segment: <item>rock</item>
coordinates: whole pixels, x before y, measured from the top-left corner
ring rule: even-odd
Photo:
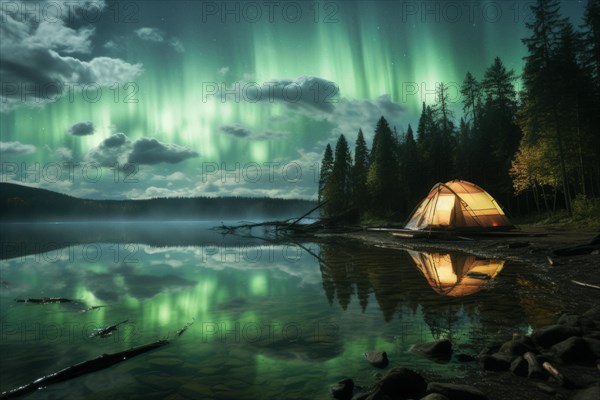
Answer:
[[[365,392],[357,394],[353,397],[352,396],[352,400],[366,400],[371,396],[371,392]]]
[[[521,355],[514,360],[513,361],[510,366],[510,371],[515,375],[523,377],[527,377],[528,373],[528,363]]]
[[[420,399],[422,400],[449,400],[447,397],[441,394],[437,393],[431,393],[426,396],[422,398]]]
[[[583,338],[587,345],[590,352],[591,353],[593,354],[593,358],[595,359],[600,358],[600,340],[593,338],[589,337],[585,337]]]
[[[487,346],[481,350],[481,351],[478,356],[489,355],[493,354],[499,351],[500,348],[502,344],[492,344],[494,345]]]
[[[580,337],[573,336],[552,346],[552,350],[558,359],[560,359],[563,363],[567,363],[581,361],[589,361],[591,354],[589,348],[585,340]]]
[[[352,398],[354,387],[354,381],[351,379],[346,379],[338,382],[331,386],[331,392],[332,396],[336,399],[344,400],[348,400]]]
[[[583,316],[591,319],[596,321],[600,321],[600,306],[594,306],[583,314]]]
[[[523,357],[528,364],[528,368],[527,377],[531,379],[547,379],[547,374],[540,364],[534,353],[528,352],[523,355]]]
[[[527,352],[535,352],[534,348],[528,345],[522,341],[513,339],[504,343],[500,348],[498,352],[500,353],[512,355],[513,357],[520,356]]]
[[[556,390],[550,386],[546,384],[542,383],[537,383],[536,386],[538,389],[544,393],[551,395],[552,395],[556,394]]]
[[[386,351],[375,350],[371,350],[364,353],[366,359],[369,363],[375,367],[380,368],[385,368],[389,363]]]
[[[587,338],[595,339],[600,340],[600,331],[595,331],[593,332],[588,333],[584,336]]]
[[[385,394],[393,398],[409,398],[418,396],[425,393],[427,388],[427,383],[424,378],[412,370],[400,367],[391,368],[378,384],[379,389]]]
[[[578,391],[576,395],[573,398],[573,400],[596,400],[600,398],[600,386],[593,386],[586,389]]]
[[[500,353],[493,353],[495,354],[480,356],[479,361],[481,366],[484,370],[493,371],[504,371],[508,370],[510,366],[513,359],[511,355]]]
[[[599,324],[592,319],[588,317],[575,315],[563,314],[558,321],[559,324],[573,327],[582,329],[583,336],[598,330]]]
[[[475,361],[475,357],[472,356],[467,354],[461,353],[456,356],[457,361],[462,362],[470,362]]]
[[[448,400],[487,400],[487,396],[478,389],[472,386],[456,384],[432,382],[427,387],[427,393],[436,393],[441,394],[448,398]]]
[[[452,342],[448,339],[443,339],[438,341],[420,344],[414,346],[412,351],[424,354],[426,356],[435,360],[444,361],[449,361],[452,353]]]
[[[572,336],[581,336],[581,330],[582,329],[565,325],[551,325],[536,331],[532,335],[533,341],[542,347],[547,348],[552,346],[555,344],[567,339]]]

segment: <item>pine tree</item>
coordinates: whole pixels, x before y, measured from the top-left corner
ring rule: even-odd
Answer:
[[[399,193],[398,188],[398,160],[396,159],[395,142],[392,131],[383,115],[378,122],[376,127],[370,159],[367,181],[367,187],[373,211],[379,215],[384,215],[397,210]]]
[[[352,161],[347,142],[343,134],[338,139],[335,150],[334,162],[329,180],[326,186],[326,191],[328,203],[324,207],[328,215],[340,213],[347,210],[350,205],[351,191],[351,175]]]
[[[461,93],[463,100],[463,111],[467,116],[469,108],[471,113],[474,126],[477,126],[478,108],[481,98],[481,87],[479,83],[473,76],[470,72],[467,72],[466,76],[461,87]]]
[[[318,188],[318,197],[319,203],[323,202],[328,201],[326,187],[332,172],[334,160],[332,151],[331,147],[328,143],[324,152],[323,158],[321,163],[320,176]]]
[[[368,202],[368,196],[366,184],[368,172],[369,152],[361,128],[359,130],[355,145],[354,158],[354,163],[352,169],[352,180],[353,188],[352,190],[353,206],[357,208],[360,213],[366,211]]]
[[[529,53],[525,58],[526,63],[524,68],[523,77],[526,92],[526,103],[524,103],[524,117],[522,128],[525,133],[529,135],[529,140],[546,139],[542,136],[548,131],[553,133],[554,139],[556,145],[561,174],[562,185],[565,204],[567,211],[571,213],[571,201],[566,164],[566,155],[563,134],[560,124],[558,99],[560,95],[556,65],[553,61],[559,44],[560,32],[563,28],[566,21],[560,17],[559,10],[560,4],[558,0],[537,0],[536,4],[530,7],[534,18],[533,22],[528,22],[526,25],[532,32],[530,37],[522,40],[527,47]]]

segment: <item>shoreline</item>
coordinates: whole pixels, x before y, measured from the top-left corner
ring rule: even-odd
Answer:
[[[320,233],[314,235],[319,240],[336,242],[352,240],[366,246],[382,247],[401,251],[412,250],[430,252],[464,252],[483,258],[504,259],[523,268],[531,268],[539,279],[552,282],[558,291],[556,295],[569,300],[563,309],[556,310],[556,321],[563,314],[582,314],[589,309],[600,304],[598,297],[600,290],[575,284],[573,280],[582,281],[589,284],[600,286],[600,253],[596,250],[589,254],[566,256],[560,256],[553,254],[556,250],[589,243],[599,233],[537,228],[528,230],[521,235],[512,237],[484,236],[475,237],[468,240],[451,240],[419,238],[413,239],[393,237],[390,233],[357,229],[350,232]],[[478,364],[473,371],[458,379],[453,379],[451,383],[471,385],[481,390],[490,400],[521,399],[525,400],[550,398],[561,399],[572,398],[578,391],[562,388],[551,380],[547,381],[523,378],[515,375],[508,371],[485,371]],[[568,364],[557,366],[567,377],[598,376],[598,369],[587,366]],[[540,387],[542,383],[553,388],[555,393],[545,393]],[[368,381],[369,377],[350,377],[362,382]],[[428,377],[428,371],[420,371],[424,377]],[[375,387],[377,382],[370,378]],[[450,382],[441,378],[440,382]]]

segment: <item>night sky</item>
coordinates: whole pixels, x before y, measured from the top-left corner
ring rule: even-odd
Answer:
[[[325,145],[344,133],[352,146],[361,127],[369,144],[378,118],[383,114],[401,136],[410,122],[416,129],[422,102],[433,103],[436,83],[449,83],[456,123],[461,115],[462,106],[457,89],[469,70],[479,79],[496,56],[519,75],[526,50],[520,39],[529,35],[524,23],[530,18],[528,1],[423,1],[227,2],[175,1],[2,1],[0,30],[1,79],[0,127],[2,182],[16,182],[89,198],[140,198],[174,196],[260,196],[316,199],[316,172]],[[562,1],[562,13],[579,27],[585,1]]]

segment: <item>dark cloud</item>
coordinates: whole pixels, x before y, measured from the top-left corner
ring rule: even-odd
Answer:
[[[143,138],[136,140],[133,144],[133,150],[129,155],[128,161],[131,163],[144,164],[151,165],[161,163],[163,162],[173,164],[181,162],[189,158],[193,158],[198,156],[198,153],[185,147],[174,144],[168,144],[162,143],[155,139],[151,138]]]
[[[58,20],[52,22],[38,21],[34,18],[26,18],[26,7],[22,6],[17,14],[4,7],[0,8],[0,38],[0,57],[2,61],[0,72],[4,83],[0,95],[0,111],[7,112],[24,105],[37,106],[56,101],[68,88],[78,84],[87,84],[94,83],[101,86],[107,86],[134,80],[142,71],[142,64],[130,64],[120,59],[105,57],[95,57],[86,62],[73,55],[91,53],[91,39],[95,32],[93,27],[85,26],[75,29],[66,26],[66,21]],[[79,9],[90,4],[89,0],[69,4],[74,13],[63,13],[65,18],[77,17]],[[95,5],[101,8],[105,6],[104,2],[96,1]],[[24,96],[23,88],[27,88],[27,96]]]
[[[224,125],[219,128],[222,132],[226,133],[226,134],[241,138],[245,138],[251,135],[251,131],[248,129],[243,127],[243,126],[236,124],[232,125]]]
[[[253,140],[261,141],[274,140],[278,140],[287,138],[289,136],[289,132],[279,131],[273,131],[267,130],[252,137]]]
[[[255,134],[249,129],[237,124],[232,125],[224,125],[219,128],[221,131],[229,135],[250,140],[260,141],[275,140],[282,139],[288,137],[289,132],[277,131],[273,131],[269,130],[259,133]]]
[[[79,136],[92,135],[95,131],[95,126],[93,122],[89,121],[84,121],[73,124],[69,127],[68,132],[72,135]]]
[[[88,161],[95,162],[102,166],[110,167],[116,164],[123,164],[127,162],[127,158],[132,148],[132,143],[126,135],[122,133],[117,133],[103,140],[97,147],[91,149],[88,153],[86,157]]]
[[[399,118],[402,113],[405,109],[400,104],[393,102],[388,94],[385,94],[380,96],[376,99],[375,103],[382,111],[384,115],[388,116],[388,118]]]
[[[293,109],[299,109],[311,112],[318,111],[329,113],[333,112],[335,104],[339,97],[339,88],[335,83],[318,77],[310,76],[301,76],[295,79],[276,79],[265,83],[247,82],[238,82],[241,100],[251,102],[282,102]],[[231,100],[230,95],[226,95],[227,100]]]
[[[24,155],[31,154],[37,151],[34,145],[26,144],[16,141],[14,142],[0,142],[0,153],[6,156],[15,155]]]

